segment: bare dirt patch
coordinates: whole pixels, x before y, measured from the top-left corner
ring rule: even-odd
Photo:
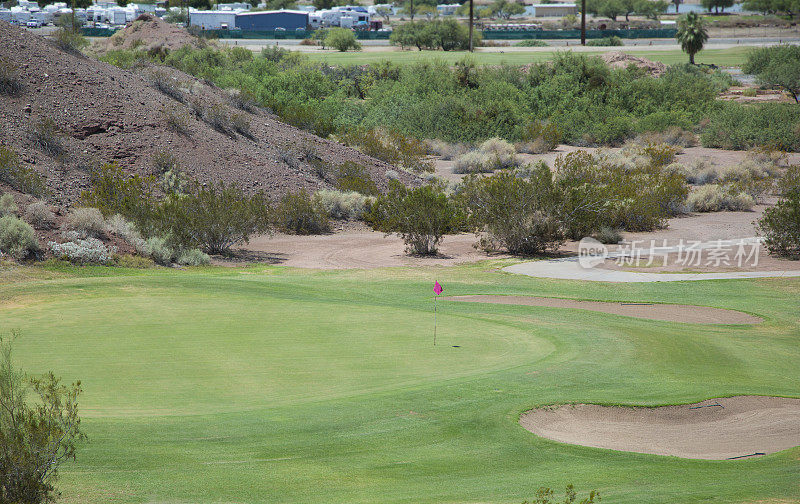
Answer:
[[[740,396],[728,398],[713,399],[692,404],[653,408],[641,407],[609,407],[589,404],[567,405],[531,410],[521,416],[520,425],[534,434],[560,442],[614,450],[710,460],[743,459],[777,452],[800,445],[800,399],[754,396]]]
[[[201,48],[208,45],[207,41],[193,36],[183,28],[166,22],[158,18],[147,15],[143,15],[128,26],[106,39],[99,39],[94,42],[94,48],[97,52],[102,53],[110,50],[121,49],[129,50],[138,48],[150,51],[177,50],[185,46],[196,48]]]
[[[691,305],[656,304],[646,303],[620,303],[576,300],[542,297],[522,296],[486,295],[470,295],[462,296],[444,297],[443,300],[463,302],[486,303],[578,309],[652,320],[704,324],[754,324],[762,322],[761,318],[739,311]]]

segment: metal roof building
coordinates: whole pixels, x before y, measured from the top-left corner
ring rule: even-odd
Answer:
[[[244,31],[263,31],[281,29],[289,30],[306,29],[309,23],[309,17],[308,12],[293,10],[280,10],[276,11],[250,12],[236,14],[235,27]]]

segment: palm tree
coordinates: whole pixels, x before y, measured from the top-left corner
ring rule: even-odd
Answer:
[[[694,57],[701,50],[708,39],[708,32],[702,19],[696,12],[690,12],[679,19],[676,39],[681,45],[682,50],[689,55],[690,64],[695,65]]]

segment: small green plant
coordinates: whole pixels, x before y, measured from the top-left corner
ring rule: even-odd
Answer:
[[[162,110],[166,126],[170,130],[185,136],[190,136],[189,119],[188,115],[182,110],[175,106],[169,105]]]
[[[287,233],[300,235],[321,234],[330,232],[330,225],[327,214],[317,199],[311,197],[304,188],[296,192],[287,192],[280,200],[275,209],[275,216],[276,226],[281,230]]]
[[[19,156],[12,150],[4,147],[0,147],[0,182],[5,182],[18,191],[38,197],[44,196],[47,192],[46,184],[44,178],[34,169],[23,166],[19,159]]]
[[[526,500],[521,504],[575,504],[577,499],[577,494],[572,484],[568,484],[565,489],[565,495],[563,501],[558,501],[554,500],[555,493],[552,489],[543,487],[538,489],[536,493],[535,499],[530,502]],[[595,504],[600,502],[601,498],[598,492],[593,490],[589,492],[587,497],[578,501],[578,504]]]
[[[513,45],[516,47],[547,47],[550,45],[543,40],[535,39],[527,39],[518,42]]]
[[[64,157],[66,153],[66,149],[62,141],[59,129],[53,120],[49,118],[43,118],[34,122],[30,130],[30,134],[32,139],[39,148],[47,154],[54,158],[59,159]]]
[[[19,76],[19,72],[18,67],[9,61],[3,58],[0,58],[0,94],[10,95],[14,95],[22,91],[24,86]]]
[[[81,50],[89,45],[88,41],[81,33],[79,29],[73,29],[69,27],[61,27],[53,34],[52,39],[55,45],[63,51],[67,52],[80,54]]]
[[[596,239],[601,243],[606,244],[618,244],[622,240],[622,236],[618,230],[607,226],[603,226],[592,236]]]

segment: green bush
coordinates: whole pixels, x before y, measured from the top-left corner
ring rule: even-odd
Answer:
[[[198,249],[189,249],[181,252],[178,256],[176,262],[181,265],[188,266],[200,266],[210,264],[210,257]]]
[[[247,243],[251,235],[270,231],[271,221],[269,201],[262,192],[249,195],[236,186],[228,186],[224,184],[203,186],[195,183],[187,189],[186,193],[180,196],[169,197],[156,207],[151,226],[161,232],[150,234],[155,235],[168,236],[177,249],[199,248],[209,254],[228,254],[231,247],[242,242]]]
[[[409,47],[416,47],[420,50],[432,50],[441,49],[446,51],[451,50],[469,50],[469,32],[467,27],[452,19],[438,20],[406,23],[394,28],[390,38],[390,44],[398,45],[402,48]],[[480,33],[476,31],[473,35],[473,42],[475,46],[480,45]]]
[[[622,236],[618,230],[610,227],[605,226],[600,228],[593,236],[593,237],[601,243],[606,244],[618,244],[622,240]]]
[[[370,176],[365,167],[354,162],[349,161],[340,165],[336,170],[336,176],[335,187],[339,190],[345,192],[352,191],[357,192],[366,196],[375,196],[381,193],[377,186]]]
[[[775,46],[753,49],[748,53],[747,59],[742,68],[744,73],[756,75],[759,82],[763,86],[780,88],[790,93],[796,102],[800,102],[800,47],[793,45],[779,45]]]
[[[701,134],[702,146],[729,149],[745,150],[758,147],[769,147],[773,149],[788,151],[800,151],[800,108],[795,105],[783,103],[743,104],[726,102],[721,105],[719,110],[711,115]]]
[[[327,214],[318,201],[310,196],[304,188],[296,192],[287,192],[280,200],[275,209],[275,217],[276,227],[287,233],[301,235],[321,234],[330,232],[330,225]]]
[[[549,45],[544,40],[534,39],[527,39],[515,43],[514,46],[517,47],[548,47]]]
[[[16,260],[23,260],[33,256],[39,251],[39,245],[34,230],[30,225],[18,218],[10,215],[0,217],[0,252],[4,254],[8,254]]]
[[[18,211],[18,208],[15,202],[13,195],[9,194],[2,194],[0,197],[0,217],[12,215],[16,215]]]
[[[151,176],[143,177],[136,174],[129,176],[116,164],[111,163],[105,165],[91,173],[90,180],[91,188],[81,194],[80,202],[83,206],[97,208],[104,216],[108,217],[119,214],[133,222],[139,230],[148,235],[152,229],[154,217],[153,213],[156,203],[153,193],[155,178]]]
[[[12,150],[4,147],[0,147],[0,182],[5,182],[18,191],[38,197],[44,196],[47,192],[45,180],[36,170],[26,167],[22,165],[17,154]]]
[[[611,37],[606,37],[594,39],[590,39],[586,44],[588,46],[624,46],[622,39],[617,36],[609,36]]]
[[[330,28],[327,33],[324,42],[325,46],[334,48],[341,52],[345,52],[349,50],[361,50],[361,45],[357,40],[355,34],[352,30],[344,28]]]
[[[341,136],[340,140],[347,145],[354,147],[368,155],[415,173],[432,172],[434,168],[432,163],[425,158],[428,153],[428,144],[394,131],[390,131],[380,128],[368,129],[356,128]]]
[[[162,70],[156,70],[150,73],[150,81],[153,87],[166,96],[180,103],[185,103],[185,97],[183,93],[180,89],[180,85],[178,81],[170,76],[168,73]]]
[[[779,199],[776,205],[766,209],[762,217],[757,223],[758,232],[764,237],[766,245],[770,253],[795,259],[800,258],[800,166],[789,167],[779,183],[780,193]]]
[[[388,233],[395,233],[403,239],[409,253],[424,255],[436,254],[444,234],[458,231],[463,224],[463,214],[455,203],[446,195],[439,185],[428,185],[411,189],[407,188],[398,182],[392,181],[386,195],[377,197],[367,217],[367,222],[376,230]]]
[[[173,262],[176,257],[176,250],[169,244],[169,240],[164,237],[154,236],[146,239],[144,246],[144,253],[156,263],[160,265],[169,266]]]
[[[537,254],[557,250],[565,240],[559,197],[554,188],[552,176],[548,167],[542,163],[527,173],[526,179],[511,171],[500,172],[487,177],[471,175],[464,180],[460,195],[469,216],[469,224],[477,232],[486,233],[483,246],[488,249],[504,249],[513,254]]]
[[[55,45],[64,51],[79,54],[81,50],[89,45],[88,40],[81,34],[80,30],[76,30],[65,27],[60,28],[53,34],[52,39]]]

